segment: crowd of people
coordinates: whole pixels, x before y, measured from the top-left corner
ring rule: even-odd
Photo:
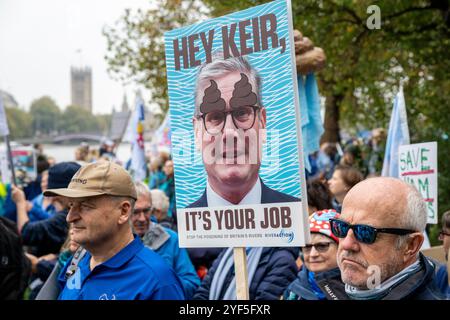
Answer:
[[[236,291],[232,248],[180,248],[178,243],[173,162],[169,154],[163,153],[148,160],[148,178],[142,182],[134,182],[125,167],[115,162],[113,149],[95,153],[84,142],[76,150],[73,162],[49,162],[42,150],[38,157],[38,179],[23,188],[12,185],[1,185],[3,200],[0,221],[2,247],[15,251],[8,268],[2,268],[0,296],[4,299],[99,299],[103,300],[128,299],[177,299],[218,300],[235,299]],[[316,172],[308,175],[307,192],[311,242],[302,247],[266,248],[247,248],[250,300],[401,299],[448,299],[450,292],[448,281],[447,267],[421,253],[426,223],[426,208],[416,189],[395,178],[372,177],[377,173],[361,172],[356,159],[330,152],[330,144],[325,144],[318,154]],[[450,211],[443,214],[440,238],[447,254],[450,246]]]

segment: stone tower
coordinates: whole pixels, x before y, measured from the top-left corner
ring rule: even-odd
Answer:
[[[80,67],[82,68],[75,67],[71,67],[71,104],[82,107],[92,113],[92,73],[91,68],[87,67]]]

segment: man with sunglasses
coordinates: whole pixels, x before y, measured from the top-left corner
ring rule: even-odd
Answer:
[[[398,179],[383,177],[366,179],[353,187],[346,196],[343,202],[343,209],[340,218],[330,220],[332,234],[340,238],[337,254],[337,261],[341,274],[341,279],[335,275],[324,274],[317,282],[329,299],[381,300],[398,300],[402,299],[425,300],[438,300],[443,298],[434,282],[435,274],[435,264],[419,252],[424,239],[423,232],[426,226],[427,214],[424,202],[419,192],[413,187]]]
[[[186,299],[190,299],[193,295],[195,291],[200,284],[200,280],[190,260],[188,253],[185,248],[180,248],[178,242],[178,236],[176,232],[164,227],[157,223],[152,221],[151,217],[154,211],[161,208],[156,208],[153,203],[152,194],[146,185],[141,182],[136,182],[135,186],[137,193],[137,200],[130,220],[134,231],[142,240],[144,244],[153,250],[166,260],[167,263],[171,266],[182,282]],[[164,195],[164,203],[159,203],[166,212],[169,205],[169,199]]]

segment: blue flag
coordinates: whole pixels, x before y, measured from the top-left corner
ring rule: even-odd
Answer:
[[[320,98],[316,80],[313,73],[307,75],[305,79],[302,75],[299,75],[297,80],[298,84],[301,121],[302,137],[302,145],[303,143],[305,169],[311,173],[311,168],[308,155],[320,149],[320,139],[324,131],[320,111]]]
[[[405,102],[402,85],[394,100],[393,110],[391,115],[384,158],[382,172],[382,176],[398,177],[399,172],[398,167],[398,154],[399,146],[407,144],[410,144],[409,132],[407,118]]]

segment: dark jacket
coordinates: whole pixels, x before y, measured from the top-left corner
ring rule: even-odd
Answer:
[[[221,253],[223,248],[188,248],[190,258],[196,269],[202,266],[209,268],[216,257]],[[261,203],[264,204],[270,203],[293,202],[297,202],[301,200],[290,195],[279,192],[268,187],[263,183],[262,179],[260,179],[261,183]],[[201,197],[196,201],[188,206],[187,208],[193,208],[208,207],[206,191],[206,188]]]
[[[263,249],[259,263],[249,288],[249,296],[250,300],[278,300],[289,284],[295,279],[297,271],[296,259],[298,255],[298,248],[286,247],[288,248],[278,248],[268,247]],[[224,250],[213,263],[211,268],[208,272],[201,285],[197,290],[193,298],[195,300],[208,300],[212,280],[220,261],[225,252]],[[234,266],[230,271],[225,280],[220,296],[223,297],[228,286],[234,275]]]
[[[419,259],[422,267],[421,270],[413,274],[392,288],[388,294],[380,300],[442,300],[444,298],[435,284],[435,264],[421,253]],[[316,281],[319,286],[326,295],[328,300],[348,300],[350,299],[345,292],[345,286],[341,280],[340,273],[339,275],[330,271],[316,276]]]
[[[304,264],[302,268],[299,272],[296,279],[291,283],[285,291],[283,295],[283,300],[323,300],[324,293],[319,294],[315,291],[309,279],[311,271],[308,270]],[[338,267],[333,269],[325,272],[333,273],[337,276],[340,276],[340,271]],[[313,277],[315,278],[321,273],[318,273]],[[320,287],[315,289],[321,292]],[[320,294],[323,297],[319,297]]]
[[[52,217],[44,220],[32,222],[27,222],[23,227],[21,232],[24,245],[35,247],[33,254],[39,257],[40,256],[51,253],[59,253],[61,247],[67,238],[68,230],[68,225],[66,221],[67,211],[56,212]]]
[[[436,284],[440,290],[443,295],[447,297],[447,299],[450,299],[450,286],[448,282],[448,276],[447,265],[439,265],[437,266],[436,275],[436,279],[435,277]]]
[[[264,204],[272,203],[293,202],[297,202],[301,200],[289,195],[272,189],[268,187],[263,183],[262,179],[260,179],[261,183],[261,203]],[[188,208],[193,208],[208,207],[206,191],[206,187],[205,190],[201,197],[196,201],[186,207]]]

